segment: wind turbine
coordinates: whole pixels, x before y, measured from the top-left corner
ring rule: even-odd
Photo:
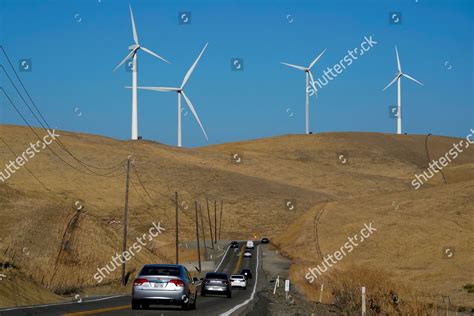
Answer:
[[[147,48],[140,46],[135,25],[134,18],[131,5],[129,6],[130,10],[131,20],[133,35],[134,43],[128,47],[130,53],[115,67],[114,72],[120,67],[128,60],[132,57],[132,111],[131,134],[131,140],[138,140],[138,125],[137,102],[137,71],[138,73],[137,64],[137,54],[138,50],[142,50],[151,55],[167,63],[169,63],[168,61]]]
[[[304,71],[306,74],[306,95],[305,128],[305,133],[309,135],[309,80],[311,80],[311,84],[316,91],[316,89],[314,86],[314,80],[313,76],[311,72],[311,69],[316,63],[326,50],[325,48],[311,63],[308,67],[305,67],[287,63],[281,62],[281,64]]]
[[[165,92],[169,92],[173,91],[177,93],[178,99],[177,105],[178,123],[178,139],[177,143],[178,147],[182,147],[182,129],[181,116],[182,112],[181,107],[181,97],[183,97],[190,110],[194,116],[202,131],[207,141],[208,137],[206,132],[193,105],[190,100],[184,92],[184,88],[189,79],[197,64],[209,44],[207,42],[204,47],[195,61],[189,69],[185,75],[180,87],[138,87],[138,89]]]
[[[396,46],[395,45],[395,49],[397,61],[397,65],[398,71],[394,79],[382,90],[384,91],[389,87],[396,81],[397,81],[398,90],[397,91],[397,134],[401,134],[402,132],[401,108],[401,78],[402,76],[407,78],[423,86],[423,84],[414,78],[402,72],[401,67],[398,51]]]

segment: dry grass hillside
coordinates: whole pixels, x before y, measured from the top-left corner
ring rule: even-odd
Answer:
[[[254,235],[275,238],[282,249],[296,261],[293,271],[297,275],[319,259],[314,254],[313,217],[326,202],[328,210],[320,219],[319,236],[321,252],[329,252],[363,222],[372,221],[378,225],[376,235],[344,261],[341,266],[353,260],[391,269],[400,280],[418,283],[422,288],[439,287],[449,283],[449,290],[458,288],[467,278],[469,258],[464,252],[472,240],[472,193],[474,173],[474,150],[468,149],[444,171],[448,184],[443,184],[443,179],[439,174],[416,192],[410,184],[414,174],[426,168],[428,159],[423,135],[401,136],[370,133],[326,133],[306,136],[294,135],[191,149],[181,149],[147,141],[131,142],[90,135],[59,131],[61,141],[76,156],[90,165],[106,168],[123,163],[114,170],[89,169],[106,176],[85,174],[72,169],[46,148],[25,165],[50,191],[37,182],[24,166],[0,187],[0,263],[9,265],[9,277],[25,280],[58,293],[73,293],[82,288],[96,285],[93,275],[98,267],[104,266],[121,247],[122,219],[125,185],[124,161],[131,154],[138,176],[133,169],[131,175],[129,223],[129,245],[159,220],[166,231],[149,243],[130,263],[131,270],[146,262],[170,262],[174,255],[174,192],[178,191],[182,202],[180,235],[183,240],[193,240],[193,200],[199,199],[205,211],[205,198],[224,201],[222,239],[247,239]],[[2,125],[0,135],[17,155],[24,151],[35,138],[33,133],[25,127]],[[444,154],[456,139],[430,136],[428,143],[429,153],[432,159]],[[66,154],[56,142],[49,147],[70,164],[87,173],[91,172]],[[456,260],[441,260],[441,247],[446,244],[456,246]],[[10,292],[0,292],[0,304],[9,305],[28,303],[34,300],[16,301]],[[1,172],[5,163],[17,157],[0,141]],[[295,200],[297,209],[290,211],[285,207],[285,200]],[[244,157],[240,164],[232,163],[231,156],[236,152]],[[85,208],[77,215],[73,203],[79,199]],[[120,277],[117,270],[104,283],[114,282]],[[339,163],[341,153],[347,160],[346,164]],[[42,136],[46,133],[38,128],[37,133]],[[192,257],[183,250],[184,258]],[[394,201],[400,207],[393,210]]]

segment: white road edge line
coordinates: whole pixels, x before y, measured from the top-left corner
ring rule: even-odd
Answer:
[[[217,272],[219,268],[223,262],[223,261],[225,258],[227,253],[230,248],[230,244],[227,248],[227,249],[224,254],[224,255],[221,260],[219,264],[215,270],[214,272]]]
[[[13,310],[26,309],[41,308],[45,307],[58,306],[65,305],[78,304],[82,304],[91,302],[95,302],[102,301],[119,297],[126,296],[124,295],[116,295],[112,296],[100,298],[83,301],[81,303],[75,302],[54,303],[51,304],[37,305],[18,307],[4,309],[0,309],[0,312],[4,312]]]
[[[260,245],[258,245],[257,248],[257,258],[256,273],[254,287],[252,292],[250,298],[240,304],[235,306],[231,309],[227,311],[224,313],[220,314],[220,316],[228,316],[242,307],[246,305],[251,301],[252,301],[255,295],[258,281],[259,258],[259,249]]]

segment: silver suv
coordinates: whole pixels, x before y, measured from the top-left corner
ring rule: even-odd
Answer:
[[[159,264],[148,264],[143,266],[133,283],[132,296],[132,309],[148,309],[150,304],[165,305],[179,305],[185,310],[192,309],[196,309],[197,301],[197,278],[192,278],[188,270],[183,265]]]

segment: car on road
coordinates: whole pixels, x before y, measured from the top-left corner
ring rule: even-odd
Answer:
[[[246,258],[251,258],[252,257],[252,253],[248,251],[245,251],[243,255],[245,259]]]
[[[196,309],[197,301],[197,278],[192,278],[188,270],[183,265],[163,264],[146,264],[141,269],[133,283],[132,292],[132,309],[147,309],[151,304],[162,305],[179,305],[185,310],[192,309]]]
[[[238,248],[239,247],[239,243],[237,241],[233,241],[230,243],[230,247],[233,248]]]
[[[248,241],[247,241],[246,245],[246,249],[254,249],[254,242],[250,240]]]
[[[233,287],[239,287],[245,289],[246,289],[247,283],[246,279],[244,275],[231,275],[230,280],[232,288]]]
[[[208,294],[218,294],[225,295],[230,299],[232,295],[231,284],[230,279],[226,273],[216,272],[208,272],[203,280],[202,285],[201,292],[201,296],[205,296]]]
[[[264,238],[261,239],[261,243],[264,244],[268,244],[269,243],[269,239],[264,237]]]
[[[250,279],[252,279],[252,273],[250,269],[242,269],[241,273],[240,274],[245,276],[247,280]]]

